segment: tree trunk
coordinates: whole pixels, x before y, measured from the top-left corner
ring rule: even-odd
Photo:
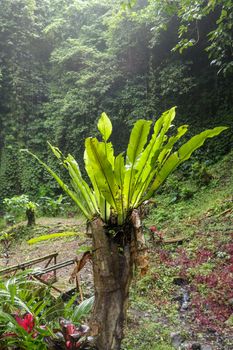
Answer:
[[[27,221],[27,226],[34,226],[35,224],[35,210],[30,208],[27,208],[26,210],[26,214],[28,222]]]
[[[142,231],[139,216],[134,213],[132,214],[126,225],[119,227],[111,225],[107,226],[99,217],[91,222],[91,227],[93,239],[93,267],[94,273],[95,301],[91,324],[91,329],[92,335],[96,337],[96,345],[98,350],[119,350],[123,336],[123,328],[126,315],[128,301],[129,289],[133,274],[133,267],[136,260],[136,248],[138,248],[138,233]]]

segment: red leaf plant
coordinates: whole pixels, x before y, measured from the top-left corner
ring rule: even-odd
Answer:
[[[28,332],[26,333],[31,333],[33,331],[35,324],[34,318],[32,314],[28,313],[27,313],[22,317],[21,317],[18,315],[16,315],[14,316],[17,323],[23,328]]]
[[[150,226],[149,228],[153,241],[156,239],[161,242],[161,240],[162,242],[164,238],[162,232],[159,231],[155,225]]]
[[[86,336],[89,330],[89,327],[84,325],[76,327],[76,326],[69,321],[62,318],[61,318],[59,323],[60,323],[61,328],[62,332],[65,342],[65,347],[67,350],[84,349],[86,348],[87,342]]]

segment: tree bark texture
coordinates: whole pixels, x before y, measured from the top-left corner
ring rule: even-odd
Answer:
[[[30,208],[26,209],[26,214],[28,222],[27,221],[27,226],[34,226],[35,224],[35,211],[36,210]]]
[[[123,329],[126,316],[130,284],[133,276],[133,267],[141,253],[145,255],[145,249],[140,248],[142,243],[139,238],[142,234],[140,219],[136,211],[134,211],[125,226],[117,227],[113,225],[107,225],[99,218],[94,219],[91,223],[91,227],[93,239],[93,264],[95,292],[95,302],[91,322],[91,334],[96,337],[96,345],[98,350],[119,350],[123,336]]]

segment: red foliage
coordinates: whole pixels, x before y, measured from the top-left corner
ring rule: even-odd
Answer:
[[[21,317],[17,315],[15,317],[16,322],[24,329],[28,332],[26,333],[31,333],[33,330],[35,324],[33,315],[29,313],[27,313],[22,317]]]
[[[192,309],[195,323],[201,328],[209,329],[210,330],[220,332],[226,327],[225,321],[230,317],[233,311],[232,302],[229,301],[233,299],[233,244],[231,243],[225,244],[220,247],[218,245],[218,240],[213,240],[213,251],[205,248],[201,248],[195,254],[193,251],[189,252],[183,248],[178,248],[174,255],[163,249],[158,250],[158,255],[160,263],[172,267],[179,267],[179,276],[189,281],[189,288],[190,292]],[[196,272],[198,271],[198,267],[205,263],[209,261],[213,262],[215,265],[215,269],[204,276],[200,273],[196,273],[193,277],[194,267]],[[216,254],[214,254],[214,249],[216,252],[220,251],[226,253],[226,256],[220,260],[216,260]]]
[[[83,345],[83,341],[80,341],[81,337],[85,336],[89,329],[88,327],[84,326],[77,327],[69,321],[64,319],[60,319],[60,324],[62,331],[63,336],[65,340],[65,345],[67,350],[72,350],[79,349]]]
[[[153,225],[149,228],[151,232],[156,232],[159,230],[156,228],[157,227]]]

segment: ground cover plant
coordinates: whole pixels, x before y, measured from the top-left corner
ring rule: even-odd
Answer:
[[[93,304],[93,297],[88,299],[77,305],[77,293],[65,304],[61,298],[56,299],[52,296],[50,288],[49,288],[36,280],[32,279],[33,270],[24,272],[4,281],[0,280],[0,341],[1,349],[17,348],[18,349],[62,349],[66,350],[83,349],[89,349],[88,341],[87,337],[88,327],[80,323],[89,313]]]
[[[68,171],[71,178],[72,190],[65,184],[53,170],[40,160],[37,156],[33,155],[47,170],[56,180],[65,192],[72,198],[89,222],[93,239],[91,249],[93,262],[95,295],[95,303],[91,323],[91,334],[96,337],[96,345],[98,349],[113,350],[120,349],[123,332],[123,327],[126,316],[129,289],[132,278],[133,268],[135,264],[140,267],[142,274],[146,273],[148,262],[140,218],[137,208],[144,202],[152,197],[154,193],[164,182],[170,173],[190,157],[195,150],[202,146],[206,139],[219,135],[227,127],[218,127],[203,132],[193,137],[185,143],[176,151],[172,153],[174,144],[189,130],[187,125],[180,126],[175,135],[167,136],[169,130],[175,117],[175,107],[163,113],[155,123],[152,135],[148,140],[150,131],[151,121],[139,120],[135,123],[131,133],[125,160],[122,153],[115,157],[112,145],[108,140],[112,132],[112,123],[104,112],[98,122],[98,128],[102,137],[102,142],[95,138],[87,138],[85,142],[85,152],[84,157],[85,167],[94,189],[90,188],[82,176],[77,163],[71,155],[64,157],[59,149],[50,145],[54,154]]]

